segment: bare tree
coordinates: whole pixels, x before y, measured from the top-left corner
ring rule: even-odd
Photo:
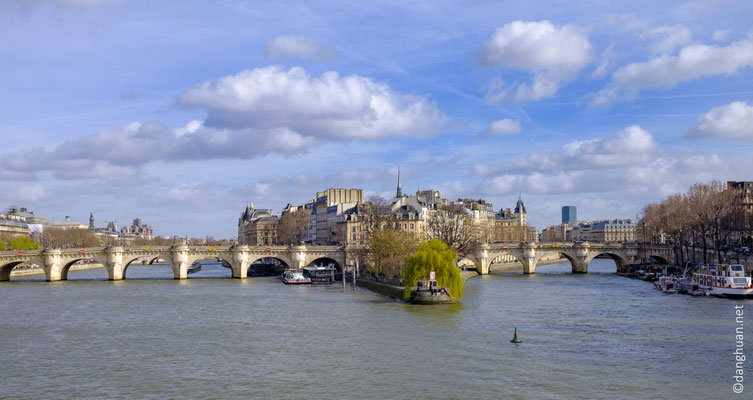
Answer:
[[[308,227],[311,211],[310,209],[300,209],[298,210],[284,213],[281,217],[277,225],[277,241],[279,244],[290,245],[295,245],[303,243],[305,239],[306,231]]]
[[[42,237],[43,247],[48,248],[69,248],[73,247],[77,248],[94,247],[100,246],[101,244],[100,240],[94,232],[88,229],[65,229],[48,227],[44,229]]]
[[[377,195],[371,195],[364,205],[366,220],[365,229],[367,230],[367,234],[371,235],[374,231],[388,227],[393,228],[393,221],[391,209],[391,205],[387,199]]]
[[[405,260],[415,252],[419,243],[418,239],[409,233],[396,231],[388,227],[373,231],[369,241],[371,266],[373,271],[378,274],[383,273],[386,275],[400,275],[405,265]]]
[[[476,230],[471,219],[461,205],[451,204],[450,205],[439,207],[427,221],[427,236],[431,239],[439,239],[455,250],[461,258],[466,255],[467,250],[477,239]]]

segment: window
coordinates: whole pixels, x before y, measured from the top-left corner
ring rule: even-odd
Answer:
[[[412,222],[410,225],[410,229],[413,230],[414,229],[414,225]]]

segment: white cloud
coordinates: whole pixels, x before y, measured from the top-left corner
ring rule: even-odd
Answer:
[[[652,29],[642,35],[645,38],[655,40],[648,48],[653,52],[663,54],[670,53],[679,47],[690,43],[691,39],[691,33],[687,28],[679,26],[662,26]]]
[[[277,65],[264,68],[243,71],[235,75],[224,77],[214,82],[205,82],[183,93],[179,99],[182,104],[206,108],[208,115],[205,125],[210,127],[232,129],[264,129],[286,128],[303,136],[330,139],[377,139],[410,136],[426,137],[438,133],[448,119],[424,96],[403,94],[392,90],[388,85],[355,75],[341,77],[337,72],[327,72],[318,77],[310,77],[303,68],[295,67],[286,71]]]
[[[699,115],[696,123],[686,134],[686,138],[699,138],[740,140],[753,141],[753,107],[744,102],[736,101],[727,105],[714,108],[706,113]]]
[[[487,177],[483,184],[488,191],[506,194],[513,194],[519,190],[533,194],[547,194],[610,191],[620,190],[619,186],[631,179],[631,174],[639,175],[644,167],[649,174],[657,166],[647,167],[658,159],[658,146],[651,134],[638,126],[629,126],[611,137],[571,142],[559,148],[541,151],[515,157],[507,161],[492,165],[476,165],[473,171],[478,175]]]
[[[588,38],[575,27],[568,25],[558,27],[545,20],[537,22],[514,21],[496,29],[493,35],[479,50],[479,57],[482,64],[488,66],[498,66],[527,71],[533,73],[533,81],[529,84],[518,84],[513,98],[517,101],[537,100],[554,96],[562,84],[572,79],[578,71],[591,62],[593,50]]]
[[[496,164],[476,166],[475,172],[483,178],[478,185],[478,192],[488,196],[503,196],[516,195],[521,191],[527,196],[544,196],[548,199],[560,199],[564,204],[572,202],[573,196],[580,201],[589,197],[620,202],[630,217],[631,207],[636,213],[641,206],[652,199],[658,199],[671,193],[684,192],[694,183],[705,182],[715,179],[734,179],[740,172],[753,169],[753,158],[748,154],[734,160],[723,158],[713,153],[704,153],[687,150],[674,151],[666,148],[660,148],[650,133],[637,126],[631,126],[610,137],[572,142],[557,148],[540,151],[516,157]],[[614,216],[606,214],[601,218]]]
[[[555,150],[537,152],[512,159],[509,163],[503,166],[504,171],[543,171],[575,170],[591,168],[611,168],[632,165],[637,162],[646,162],[652,158],[652,153],[658,147],[651,134],[638,126],[630,126],[618,132],[614,137],[571,142]],[[494,172],[487,169],[487,173]]]
[[[404,94],[394,91],[388,85],[354,75],[343,78],[333,71],[316,78],[309,77],[301,67],[284,71],[277,66],[247,71],[212,82],[206,82],[180,95],[182,104],[204,107],[209,115],[205,121],[194,120],[181,127],[170,129],[158,121],[133,122],[119,129],[108,129],[92,134],[75,137],[45,148],[34,148],[21,153],[9,155],[0,162],[0,177],[11,179],[27,178],[41,171],[52,171],[58,179],[80,179],[137,175],[142,165],[159,160],[175,161],[217,159],[248,159],[272,153],[282,154],[303,153],[315,146],[345,140],[377,140],[395,137],[425,137],[438,133],[448,119],[427,97]]]
[[[491,125],[486,129],[484,130],[483,134],[491,136],[515,134],[521,132],[522,129],[520,121],[506,118],[501,120],[493,121]]]
[[[282,61],[295,58],[313,61],[328,61],[334,59],[336,52],[334,46],[321,43],[313,39],[302,36],[285,35],[287,36],[278,36],[267,43],[266,54],[272,59],[278,61]]]
[[[610,44],[600,55],[600,61],[598,65],[595,70],[591,74],[591,76],[598,79],[605,78],[609,72],[613,67],[616,56],[614,49],[614,45]]]
[[[614,101],[631,98],[637,95],[641,90],[661,88],[672,88],[678,84],[716,75],[731,75],[736,73],[741,69],[753,66],[753,40],[749,39],[734,42],[726,46],[717,46],[700,44],[687,46],[680,49],[677,55],[664,54],[645,62],[632,63],[620,68],[613,73],[612,80],[603,90],[591,97],[591,105],[606,105]]]

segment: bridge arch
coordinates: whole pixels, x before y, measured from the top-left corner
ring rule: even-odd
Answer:
[[[169,257],[166,257],[162,254],[155,256],[157,257],[140,255],[141,256],[130,257],[130,259],[124,259],[122,269],[122,279],[126,279],[126,274],[129,267],[138,261],[147,261],[147,265],[154,265],[158,260],[162,260],[172,268]]]
[[[11,275],[14,268],[20,265],[25,264],[35,265],[43,269],[44,265],[45,264],[33,261],[29,261],[23,260],[25,261],[17,261],[5,262],[1,265],[0,266],[0,281],[10,281]]]
[[[67,260],[60,270],[60,280],[68,280],[68,275],[70,270],[72,266],[81,261],[93,261],[102,264],[102,266],[106,271],[106,260],[99,257],[91,256],[86,256],[84,257],[80,257]]]
[[[491,273],[492,271],[491,267],[496,264],[507,263],[516,263],[520,265],[521,270],[525,273],[532,273],[531,264],[526,262],[526,259],[522,251],[510,250],[495,252],[489,252],[489,259],[488,272]]]
[[[576,256],[569,251],[564,249],[562,250],[549,250],[536,253],[535,263],[536,267],[543,259],[548,257],[557,256],[557,263],[560,263],[560,260],[564,257],[569,263],[571,267],[571,270],[573,273],[577,271],[578,262]]]
[[[255,262],[264,258],[273,258],[279,261],[284,264],[286,269],[294,268],[295,265],[290,258],[284,255],[280,254],[255,254],[249,256],[248,261],[249,266]]]
[[[233,271],[236,271],[236,268],[239,267],[234,259],[232,254],[227,252],[218,252],[213,254],[200,254],[188,257],[186,264],[186,267],[189,268],[196,262],[206,260],[211,260],[222,263],[224,265],[229,266],[229,271],[228,277],[233,277]]]
[[[477,261],[472,257],[466,256],[457,261],[457,265],[459,268],[463,268],[466,270],[472,269],[473,270],[477,270],[478,268]]]
[[[600,256],[606,256],[614,262],[616,267],[616,271],[620,271],[624,266],[627,262],[625,257],[612,251],[595,251],[590,254],[586,260],[585,265],[586,269],[582,272],[587,272],[588,267],[593,260]]]

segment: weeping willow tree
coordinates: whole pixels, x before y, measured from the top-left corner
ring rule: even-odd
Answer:
[[[458,299],[462,298],[463,292],[463,281],[460,275],[459,270],[455,265],[455,261],[457,257],[457,252],[449,247],[441,240],[434,239],[420,244],[418,249],[415,254],[407,259],[403,275],[405,288],[403,297],[406,301],[410,299],[411,293],[411,289],[416,285],[419,280],[428,279],[432,270],[436,272],[436,280],[439,286],[445,288],[453,299]]]

